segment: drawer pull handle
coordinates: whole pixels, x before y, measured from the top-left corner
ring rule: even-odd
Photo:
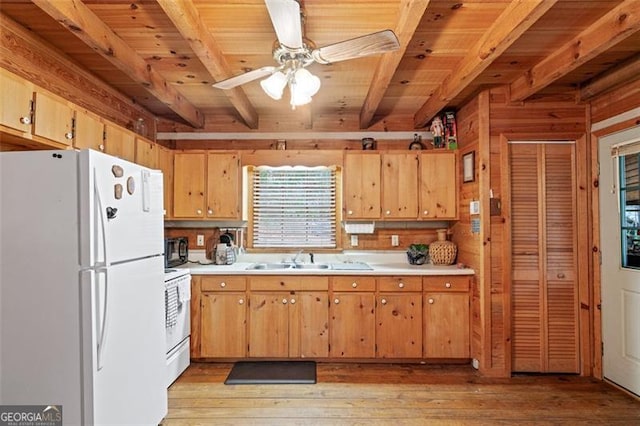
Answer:
[[[221,288],[225,288],[226,287],[226,283],[225,282],[221,282],[220,285]]]
[[[387,304],[387,300],[385,299],[381,299],[381,303],[382,305],[386,305]]]
[[[432,298],[428,299],[428,303],[431,304],[435,303],[434,302],[434,300],[435,299]]]
[[[244,304],[244,299],[239,299],[238,303],[241,305]]]
[[[290,301],[291,304],[295,304],[296,302],[296,301],[293,297]]]
[[[353,215],[353,211],[351,210],[349,210],[348,213],[348,215]]]
[[[451,283],[447,282],[446,284],[445,282],[445,287],[447,288],[451,288]]]
[[[340,302],[340,300],[336,298],[335,300],[334,298],[334,304],[339,304]]]
[[[353,282],[352,285],[353,288],[357,288],[358,285],[357,282]]]
[[[399,288],[404,288],[405,286],[406,285],[402,282],[401,282],[398,284]]]
[[[287,304],[288,301],[285,297],[283,300],[282,298],[282,303],[285,304]]]

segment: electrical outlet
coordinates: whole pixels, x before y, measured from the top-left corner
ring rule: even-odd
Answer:
[[[197,235],[197,240],[196,245],[199,246],[204,246],[204,235],[200,234]]]
[[[358,235],[351,235],[351,246],[353,247],[357,247],[358,245]]]
[[[392,235],[391,238],[391,245],[395,247],[399,246],[399,236],[397,235]]]

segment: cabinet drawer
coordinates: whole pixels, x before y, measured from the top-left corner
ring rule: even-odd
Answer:
[[[304,276],[263,276],[250,278],[250,290],[273,291],[279,291],[283,290],[292,291],[303,291],[307,290],[324,291],[328,290],[328,277],[312,276],[308,277]]]
[[[332,277],[332,291],[375,291],[376,283],[376,278],[374,277],[343,276],[341,277]]]
[[[469,291],[469,286],[470,276],[434,276],[430,277],[423,277],[423,291],[455,291],[464,292]]]
[[[379,291],[384,292],[419,292],[422,288],[422,281],[421,277],[413,276],[399,276],[395,277],[379,277],[378,286]]]
[[[246,290],[246,280],[244,277],[234,276],[202,276],[201,281],[201,291],[242,291]]]

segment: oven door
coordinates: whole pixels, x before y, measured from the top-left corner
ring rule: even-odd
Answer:
[[[166,352],[169,353],[190,335],[190,301],[191,297],[190,286],[190,275],[185,275],[176,278],[165,283],[165,306]]]

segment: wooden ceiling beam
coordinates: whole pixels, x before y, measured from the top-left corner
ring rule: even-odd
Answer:
[[[595,78],[580,89],[580,100],[585,101],[591,99],[600,94],[630,82],[640,79],[640,54],[638,54],[623,63],[614,67],[610,70]]]
[[[399,41],[400,49],[394,52],[386,53],[380,58],[367,94],[360,113],[360,129],[366,129],[371,125],[373,118],[398,66],[401,61],[408,46],[415,32],[430,1],[431,0],[401,0],[400,5],[398,22],[396,26],[395,31]]]
[[[414,115],[414,127],[418,128],[423,127],[443,108],[469,85],[542,16],[555,4],[558,0],[530,0],[528,1],[512,1],[453,71],[443,82]]]
[[[214,79],[219,81],[232,77],[232,72],[217,42],[205,26],[192,0],[156,0],[180,33],[189,43],[196,55]],[[252,129],[258,129],[258,114],[245,93],[240,87],[223,91],[247,126]]]
[[[625,0],[575,37],[522,75],[510,84],[511,102],[520,102],[526,99],[605,51],[640,30],[640,0]]]
[[[156,71],[82,2],[78,0],[34,0],[33,3],[79,38],[103,57],[142,86],[188,123],[196,128],[202,128],[204,123],[204,117],[201,112],[185,99]]]

